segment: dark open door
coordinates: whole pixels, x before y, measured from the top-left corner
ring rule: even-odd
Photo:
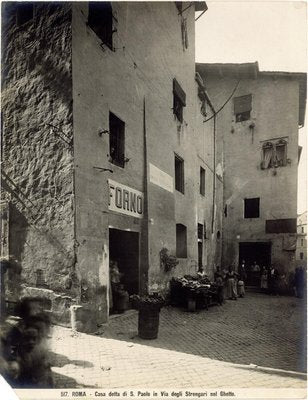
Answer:
[[[122,275],[121,278],[121,282],[124,286],[124,289],[130,294],[139,294],[139,233],[135,232],[119,230],[109,228],[109,244],[110,260],[117,261],[119,270]]]
[[[259,286],[260,282],[260,278],[261,274],[251,271],[250,267],[255,261],[260,267],[261,270],[263,266],[269,267],[271,264],[271,242],[240,242],[239,245],[239,264],[245,259],[246,270],[247,274],[246,285],[251,286]]]

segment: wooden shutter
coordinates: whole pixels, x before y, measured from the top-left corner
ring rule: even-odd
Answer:
[[[234,113],[237,114],[243,113],[246,112],[251,111],[252,107],[252,95],[250,94],[248,95],[242,96],[234,98]]]

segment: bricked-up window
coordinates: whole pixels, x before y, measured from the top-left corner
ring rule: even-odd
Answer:
[[[112,50],[113,50],[113,42],[112,38],[113,32],[113,20],[112,7],[110,2],[89,2],[88,26],[91,28],[102,41],[102,42]]]
[[[260,198],[251,198],[247,199],[244,199],[244,218],[259,218],[260,214]]]
[[[125,123],[112,113],[110,111],[109,116],[109,130],[110,152],[110,161],[114,164],[123,168],[125,164]]]
[[[32,2],[19,2],[21,3],[17,3],[16,16],[16,22],[18,26],[20,26],[32,20],[34,15],[34,6]]]
[[[180,258],[187,258],[187,229],[185,225],[180,224],[176,224],[176,256]]]
[[[177,119],[181,122],[183,122],[183,109],[186,105],[186,95],[180,85],[174,77],[173,82],[173,112]]]
[[[250,119],[250,115],[252,108],[252,96],[251,94],[243,96],[237,97],[234,98],[234,113],[236,118],[236,122],[240,122],[245,121]]]
[[[201,167],[200,168],[200,194],[203,196],[205,196],[205,169]]]
[[[184,194],[184,160],[176,154],[175,155],[175,189],[180,192]]]
[[[266,220],[266,233],[296,233],[297,228],[296,226],[297,222],[295,218],[293,219],[282,219]]]

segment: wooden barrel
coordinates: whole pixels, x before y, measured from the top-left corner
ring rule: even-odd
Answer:
[[[192,312],[196,311],[196,299],[194,298],[188,298],[187,303],[187,305],[188,311]]]

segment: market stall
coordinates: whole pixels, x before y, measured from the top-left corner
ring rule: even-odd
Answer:
[[[172,278],[170,282],[170,300],[172,305],[182,307],[186,307],[190,311],[194,311],[197,309],[207,309],[211,305],[218,304],[218,292],[216,284],[212,282],[206,277],[201,279],[193,276],[186,275],[183,277]]]

